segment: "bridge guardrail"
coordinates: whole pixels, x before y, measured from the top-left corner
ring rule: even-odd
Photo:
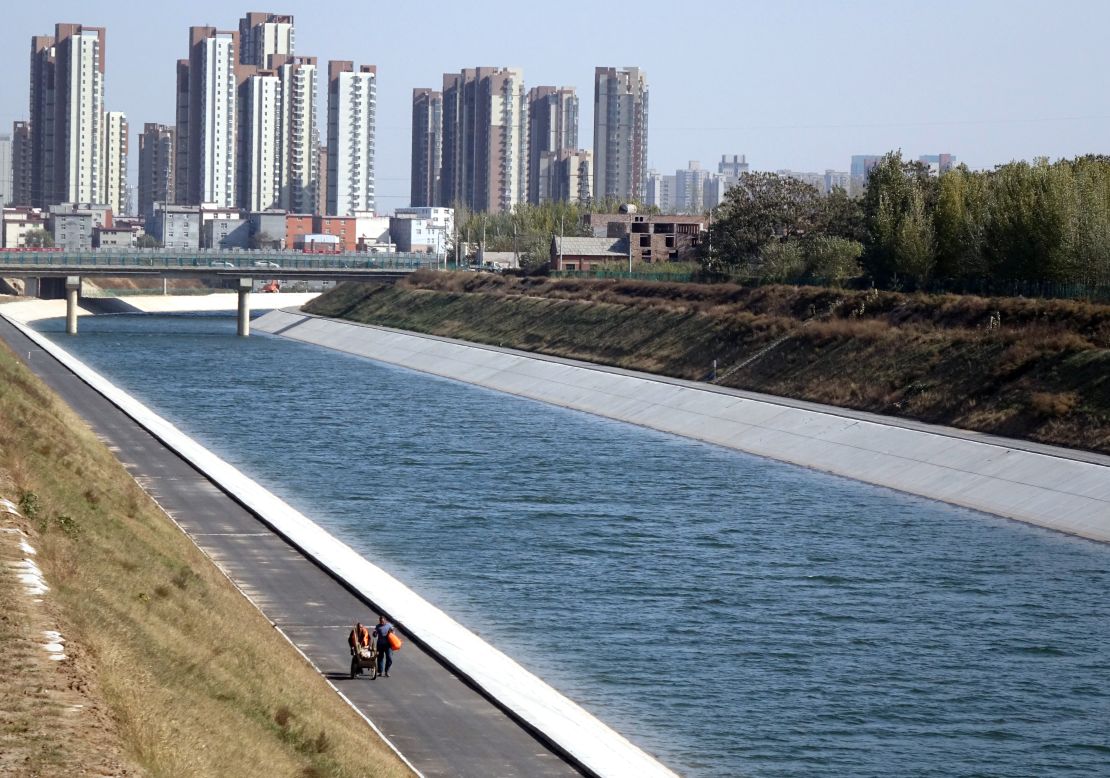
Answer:
[[[0,267],[71,268],[92,267],[151,268],[206,268],[215,271],[241,269],[256,272],[263,270],[404,270],[435,269],[440,264],[434,255],[420,254],[378,254],[356,253],[328,254],[276,251],[239,251],[95,250],[85,251],[0,249]]]

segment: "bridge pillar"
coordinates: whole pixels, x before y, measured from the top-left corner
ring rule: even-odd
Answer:
[[[70,276],[65,279],[66,298],[67,302],[66,309],[66,331],[68,335],[77,335],[77,311],[78,297],[82,279],[78,276]]]
[[[249,278],[240,278],[237,289],[238,293],[238,335],[242,337],[249,337],[250,323],[249,295],[253,287],[253,279]]]

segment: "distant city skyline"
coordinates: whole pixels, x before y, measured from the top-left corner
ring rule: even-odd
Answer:
[[[1110,152],[1110,98],[1100,84],[1110,59],[1099,37],[1110,21],[1110,5],[1074,0],[1047,7],[1032,1],[937,2],[908,8],[877,2],[694,3],[683,7],[683,19],[704,28],[704,36],[681,38],[667,29],[657,30],[660,46],[643,46],[640,37],[611,34],[627,26],[626,10],[571,2],[556,15],[526,8],[506,17],[502,5],[478,1],[462,6],[433,2],[422,6],[418,27],[407,8],[367,7],[353,2],[310,3],[293,0],[256,6],[296,17],[298,53],[328,60],[352,60],[379,68],[376,204],[383,213],[409,204],[412,88],[439,84],[443,74],[478,64],[522,69],[524,85],[563,84],[582,94],[579,146],[591,149],[593,72],[596,66],[640,67],[651,76],[649,169],[677,171],[694,159],[711,166],[724,154],[745,154],[753,170],[847,171],[851,156],[901,149],[908,159],[949,151],[974,169],[1018,159]],[[28,119],[28,45],[32,35],[51,34],[57,21],[107,28],[105,106],[128,116],[131,149],[138,149],[137,133],[148,123],[175,123],[175,64],[185,48],[190,25],[233,29],[241,16],[257,7],[202,0],[185,7],[163,6],[142,14],[118,5],[60,1],[6,8],[6,45],[0,55],[10,74],[0,95],[0,133],[11,134],[13,122]],[[670,7],[646,3],[636,9],[644,20]],[[570,37],[558,19],[585,18]],[[129,176],[134,184],[139,168],[133,156]]]

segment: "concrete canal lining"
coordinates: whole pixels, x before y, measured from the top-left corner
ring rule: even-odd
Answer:
[[[256,330],[536,400],[674,434],[1099,541],[1110,542],[1110,457],[749,393],[646,374],[307,315],[292,310],[276,310],[255,321]]]

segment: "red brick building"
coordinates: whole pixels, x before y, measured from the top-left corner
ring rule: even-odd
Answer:
[[[638,263],[677,261],[687,262],[696,260],[697,250],[707,229],[707,218],[701,215],[619,213],[615,214],[587,214],[583,216],[583,223],[595,238],[615,238],[630,237],[632,261]]]

